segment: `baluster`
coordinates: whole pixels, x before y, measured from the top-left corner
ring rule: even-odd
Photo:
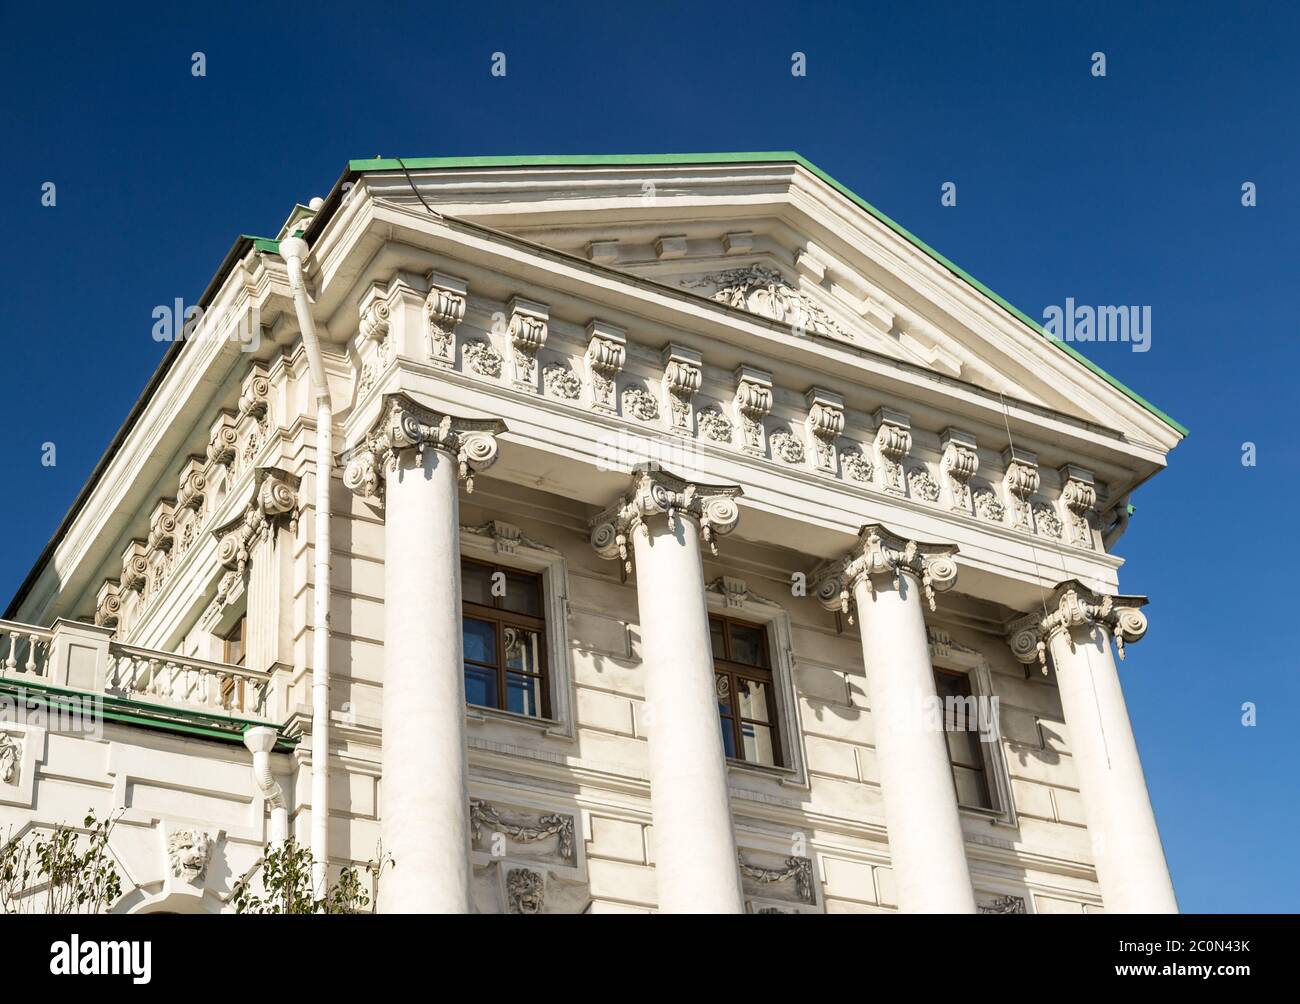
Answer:
[[[19,633],[15,630],[11,630],[8,655],[5,661],[4,666],[6,672],[14,672],[17,668],[16,652],[19,641]]]
[[[146,692],[156,696],[159,692],[160,682],[160,673],[159,660],[152,658],[148,659],[149,677],[145,683],[143,692]]]
[[[29,648],[26,666],[26,671],[34,675],[45,676],[44,671],[38,671],[37,658],[37,653],[38,647],[41,643],[39,636],[35,634],[29,634]]]

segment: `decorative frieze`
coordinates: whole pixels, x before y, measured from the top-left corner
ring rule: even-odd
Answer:
[[[625,573],[632,570],[631,541],[636,533],[647,533],[646,520],[658,515],[666,515],[671,526],[675,526],[679,517],[686,516],[698,522],[702,539],[713,554],[717,553],[716,538],[732,531],[739,521],[739,509],[736,501],[743,493],[740,487],[690,483],[664,470],[639,467],[633,473],[631,489],[617,502],[592,520],[591,544],[599,556],[607,560],[622,559]]]
[[[1146,604],[1146,598],[1139,596],[1099,595],[1075,579],[1059,584],[1042,609],[1014,622],[1008,630],[1008,643],[1019,661],[1026,664],[1039,663],[1044,674],[1047,670],[1046,653],[1052,639],[1058,632],[1064,632],[1073,649],[1074,641],[1071,629],[1090,625],[1103,628],[1114,638],[1120,660],[1125,658],[1125,644],[1139,641],[1147,631],[1147,620],[1140,608]]]
[[[507,330],[512,350],[512,383],[515,388],[530,393],[537,393],[537,354],[547,341],[549,312],[547,305],[527,300],[516,296],[509,302],[510,320]]]
[[[1018,896],[1006,895],[992,898],[977,904],[977,913],[982,914],[1027,914],[1025,898]]]
[[[771,412],[773,407],[772,378],[769,373],[743,365],[735,370],[736,390],[733,400],[734,419],[741,432],[741,444],[744,451],[756,456],[765,456],[766,450],[764,420]]]
[[[456,329],[464,318],[467,304],[468,286],[466,281],[434,271],[427,275],[429,290],[424,302],[424,314],[427,324],[427,348],[429,360],[439,366],[450,368],[454,366],[456,357]]]
[[[806,452],[803,440],[791,430],[787,428],[779,428],[771,433],[769,438],[773,458],[792,465],[803,465],[806,460]]]
[[[1008,447],[1003,453],[1005,471],[1002,483],[1010,510],[1012,527],[1034,533],[1034,521],[1031,503],[1032,496],[1038,491],[1040,480],[1036,456],[1033,452],[1012,447]]]
[[[1075,546],[1090,549],[1094,548],[1093,522],[1098,496],[1094,477],[1092,472],[1068,463],[1059,470],[1062,486],[1060,501],[1068,532],[1068,542]]]
[[[425,449],[437,449],[451,454],[459,465],[458,476],[466,482],[467,491],[473,492],[473,474],[486,470],[496,461],[498,447],[496,437],[506,429],[500,419],[466,419],[445,414],[425,407],[403,393],[386,394],[380,417],[365,441],[345,454],[344,486],[364,498],[380,494],[383,479],[397,467],[397,457],[401,451],[411,449],[422,455]]]
[[[909,415],[881,406],[873,415],[876,426],[875,449],[881,474],[882,486],[887,493],[902,496],[906,494],[906,480],[903,463],[911,449],[912,441]]]
[[[639,385],[629,385],[624,388],[621,395],[621,406],[623,414],[644,422],[653,422],[659,417],[660,412],[658,400],[655,395]]]
[[[467,342],[464,348],[464,354],[466,365],[470,370],[481,375],[492,378],[499,378],[502,372],[503,360],[499,352],[486,340],[479,339]]]
[[[956,546],[922,543],[900,537],[880,524],[867,524],[860,529],[857,544],[845,556],[823,563],[812,574],[818,600],[826,609],[842,611],[853,622],[854,591],[859,583],[865,584],[868,594],[874,594],[876,576],[890,576],[896,584],[901,574],[908,573],[920,582],[931,610],[936,609],[935,594],[952,588],[957,580]]]
[[[859,446],[841,453],[840,458],[840,464],[847,478],[852,481],[870,485],[874,479],[874,466],[871,460]]]
[[[1006,510],[995,491],[988,487],[973,488],[972,495],[972,503],[977,517],[999,524],[1004,524],[1006,517]]]
[[[663,350],[661,360],[664,366],[662,386],[669,431],[677,435],[691,437],[694,433],[694,417],[693,398],[702,385],[702,357],[698,352],[670,342]]]
[[[975,436],[949,426],[941,435],[941,467],[949,492],[951,507],[953,511],[969,514],[974,510],[970,484],[979,467]]]
[[[470,799],[470,823],[473,839],[476,843],[483,839],[483,831],[498,832],[517,842],[529,843],[544,840],[554,835],[557,839],[557,854],[562,859],[571,863],[575,860],[574,821],[572,816],[553,813],[541,814],[524,821],[504,818],[497,808],[486,801]]]
[[[701,432],[705,438],[718,443],[731,443],[733,438],[733,424],[719,408],[711,407],[700,410],[697,415],[697,419]]]
[[[806,857],[792,856],[786,858],[784,868],[767,868],[747,863],[743,857],[738,855],[738,864],[742,875],[762,885],[793,881],[799,899],[806,903],[812,904],[816,902],[816,894],[813,876],[812,860]]]
[[[591,405],[594,410],[616,415],[618,408],[615,392],[617,374],[622,370],[626,360],[626,333],[623,329],[599,320],[592,320],[587,326],[588,345],[584,356],[591,390]]]
[[[475,526],[461,525],[460,529],[462,533],[485,537],[492,539],[496,553],[504,555],[514,555],[520,546],[541,550],[554,550],[547,545],[525,535],[518,526],[501,520],[491,520]]]
[[[542,373],[542,382],[545,396],[571,401],[577,401],[581,395],[581,380],[568,365],[560,363],[551,363],[544,367]]]
[[[0,732],[0,783],[9,784],[16,784],[18,780],[18,769],[22,759],[22,745],[20,740],[4,732]]]
[[[704,276],[686,285],[693,287],[711,287],[714,291],[710,296],[714,301],[790,325],[804,332],[852,339],[835,322],[820,304],[787,280],[777,270],[761,265],[751,265]]]
[[[1036,501],[1032,505],[1035,529],[1038,534],[1057,540],[1063,539],[1064,526],[1055,509],[1050,503],[1043,501]]]
[[[845,428],[844,399],[839,395],[818,387],[813,387],[804,395],[809,408],[805,423],[806,431],[814,452],[813,457],[816,470],[831,476],[838,476],[837,440]]]
[[[941,493],[940,486],[928,469],[924,467],[915,467],[908,470],[907,478],[909,493],[912,497],[930,504],[938,504]]]

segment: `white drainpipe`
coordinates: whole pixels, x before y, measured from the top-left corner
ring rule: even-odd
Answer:
[[[274,779],[271,768],[270,756],[278,736],[276,728],[261,726],[248,729],[243,736],[245,745],[253,755],[253,774],[255,784],[271,808],[271,829],[270,842],[275,848],[283,845],[288,836],[288,824],[287,811],[280,786]]]
[[[317,404],[315,469],[316,475],[315,515],[312,705],[312,802],[311,851],[313,863],[312,880],[317,897],[325,895],[328,857],[329,784],[329,661],[330,627],[329,623],[331,538],[330,533],[333,412],[326,373],[303,279],[303,261],[309,252],[306,242],[297,236],[279,241],[279,251],[286,264],[293,299]]]

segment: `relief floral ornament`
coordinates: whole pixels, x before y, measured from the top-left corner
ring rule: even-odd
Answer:
[[[441,413],[425,407],[404,394],[394,393],[385,396],[380,418],[365,441],[344,455],[344,486],[362,497],[379,496],[385,478],[396,471],[400,452],[411,448],[421,459],[426,449],[442,450],[454,457],[458,465],[458,477],[466,482],[467,491],[473,493],[473,475],[491,468],[498,454],[497,435],[505,431],[505,424],[498,419],[465,419]]]
[[[632,570],[632,551],[629,544],[637,534],[648,534],[647,520],[658,515],[666,515],[670,525],[675,527],[679,518],[686,516],[698,522],[702,539],[716,556],[716,538],[732,531],[739,521],[739,509],[736,501],[743,493],[741,487],[690,483],[660,468],[653,470],[639,466],[633,473],[633,487],[624,497],[592,520],[591,544],[601,558],[609,560],[621,559],[625,573]]]

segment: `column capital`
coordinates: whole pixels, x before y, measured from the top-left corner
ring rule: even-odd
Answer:
[[[607,560],[622,559],[625,571],[631,571],[632,559],[628,544],[635,532],[644,529],[646,519],[663,513],[674,527],[679,516],[688,516],[698,521],[702,538],[716,556],[716,537],[732,532],[739,520],[739,509],[735,500],[744,494],[739,486],[699,484],[687,481],[659,467],[639,465],[633,471],[631,488],[616,502],[591,520],[591,544],[599,556]]]
[[[931,610],[935,610],[935,593],[950,590],[956,583],[958,569],[954,557],[958,552],[956,545],[923,543],[901,537],[880,524],[866,524],[859,530],[858,541],[846,555],[822,563],[812,572],[817,598],[826,609],[842,611],[853,622],[853,592],[859,584],[864,584],[869,594],[874,593],[874,577],[888,575],[897,583],[900,575],[908,573],[920,582]]]
[[[488,469],[496,460],[498,449],[496,437],[507,430],[501,419],[466,419],[446,414],[424,406],[404,393],[390,393],[385,395],[379,418],[362,443],[344,453],[344,486],[362,498],[380,495],[387,474],[396,471],[399,457],[403,451],[413,450],[422,457],[426,449],[440,450],[451,455],[459,463],[458,477],[466,482],[467,490],[472,493],[474,474]]]
[[[1063,631],[1074,647],[1070,628],[1088,625],[1103,627],[1114,637],[1118,654],[1121,660],[1125,657],[1124,644],[1137,642],[1145,635],[1148,625],[1147,618],[1139,609],[1148,602],[1144,596],[1109,595],[1098,594],[1077,580],[1068,580],[1057,585],[1041,611],[1032,613],[1013,622],[1008,629],[1008,642],[1017,659],[1026,665],[1038,661],[1046,674],[1046,650],[1053,637]]]

